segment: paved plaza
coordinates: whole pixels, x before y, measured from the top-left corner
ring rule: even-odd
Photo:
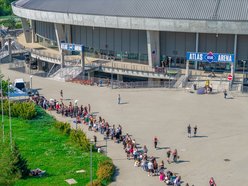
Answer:
[[[62,89],[64,93],[64,97],[79,101],[79,105],[91,104],[92,111],[96,112],[110,123],[116,125],[121,124],[124,132],[128,132],[141,146],[147,145],[148,149],[148,155],[158,157],[158,164],[162,160],[166,161],[166,151],[169,146],[173,151],[176,147],[180,157],[180,163],[164,164],[167,169],[180,174],[184,182],[183,185],[187,182],[191,185],[200,186],[208,186],[209,177],[214,177],[218,186],[245,186],[248,182],[246,175],[248,171],[248,148],[247,144],[248,138],[248,97],[244,96],[234,96],[234,99],[224,99],[223,94],[203,95],[197,95],[183,91],[179,91],[162,89],[135,89],[111,90],[110,88],[91,86],[86,86],[70,83],[66,83],[44,78],[33,76],[33,88],[41,88],[40,93],[47,98],[54,98],[59,99],[59,91]],[[121,145],[115,144],[109,141],[108,148],[108,154],[113,160],[118,169],[116,180],[110,185],[117,186],[130,186],[135,185],[139,186],[160,185],[166,185],[160,182],[158,177],[148,177],[146,173],[139,168],[133,167],[133,160],[127,160]],[[24,80],[29,81],[29,75],[13,71],[7,70],[8,64],[0,66],[7,80],[9,76],[12,82],[15,78],[24,78]],[[190,138],[187,137],[187,126],[189,123],[192,127],[198,125],[198,137]],[[154,136],[158,136],[160,150],[153,149],[153,140]],[[117,105],[117,99],[119,93],[123,104]],[[231,161],[223,161],[227,159]],[[99,136],[99,139],[104,137]]]

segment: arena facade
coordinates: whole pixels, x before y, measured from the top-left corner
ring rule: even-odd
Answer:
[[[237,72],[247,68],[248,52],[248,1],[238,0],[171,0],[83,0],[20,0],[13,3],[12,7],[14,14],[20,17],[22,21],[26,42],[38,42],[45,43],[49,46],[60,48],[60,42],[80,44],[84,45],[86,53],[94,55],[103,55],[112,56],[117,61],[123,61],[134,62],[148,65],[152,67],[161,65],[161,61],[164,61],[166,66],[178,68],[185,68],[186,64],[186,52],[209,52],[234,54],[235,58],[234,70]],[[202,70],[209,68],[223,71],[230,70],[230,63],[213,63],[197,62],[191,61],[189,68]]]

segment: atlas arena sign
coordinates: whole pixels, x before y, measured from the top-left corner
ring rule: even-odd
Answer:
[[[234,54],[229,54],[213,53],[212,52],[206,53],[191,52],[187,52],[186,55],[186,59],[190,61],[194,61],[207,62],[228,62],[233,63],[234,61]]]

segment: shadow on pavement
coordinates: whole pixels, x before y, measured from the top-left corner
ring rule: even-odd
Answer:
[[[193,136],[190,138],[208,138],[208,136],[202,135],[203,136],[196,135],[198,136]]]

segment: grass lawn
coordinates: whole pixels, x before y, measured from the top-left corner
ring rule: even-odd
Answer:
[[[12,122],[13,138],[17,144],[23,157],[27,159],[30,170],[31,169],[39,168],[46,171],[47,175],[43,177],[30,177],[26,179],[21,179],[16,182],[15,186],[46,186],[50,185],[55,186],[69,185],[63,180],[73,178],[79,183],[76,185],[86,185],[90,180],[90,152],[83,152],[74,144],[70,141],[69,137],[63,134],[53,126],[54,119],[50,116],[46,114],[39,108],[39,116],[34,120],[29,121],[16,118],[12,118]],[[107,157],[97,153],[93,153],[93,179],[95,179],[98,162],[108,158]],[[8,133],[8,121],[5,116],[6,133]],[[84,173],[76,173],[76,171],[83,169],[87,171]]]

